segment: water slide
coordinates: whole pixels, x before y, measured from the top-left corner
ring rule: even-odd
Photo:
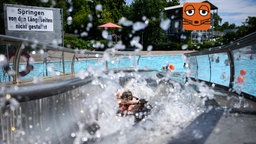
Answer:
[[[72,89],[68,89],[63,93],[58,93],[40,99],[36,99],[27,101],[22,99],[19,108],[13,111],[9,107],[1,111],[1,133],[2,137],[1,142],[6,143],[73,143],[77,144],[84,143],[188,143],[214,143],[223,142],[227,143],[254,142],[255,138],[254,124],[255,120],[255,104],[245,99],[241,99],[226,92],[214,90],[202,83],[194,82],[183,83],[167,78],[166,75],[159,76],[159,72],[154,71],[148,72],[132,72],[126,73],[106,74],[110,77],[89,77],[83,80],[67,80],[65,83],[66,87],[72,87]],[[115,94],[118,89],[129,88],[137,97],[144,98],[154,107],[148,116],[138,123],[134,123],[134,116],[121,117],[116,114],[117,108],[117,102],[115,98]],[[43,96],[44,92],[29,92],[33,96]],[[34,89],[44,89],[44,85],[34,85]],[[15,103],[10,101],[10,107],[15,107]],[[56,83],[52,83],[52,86],[58,84],[60,86],[61,82]],[[52,91],[50,86],[44,90]],[[55,88],[62,90],[61,86]],[[22,91],[27,91],[20,88],[18,89]],[[207,95],[204,91],[208,91]]]

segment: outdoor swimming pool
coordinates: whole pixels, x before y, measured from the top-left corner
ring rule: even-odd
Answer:
[[[172,71],[175,72],[185,72],[186,68],[185,70],[183,66],[184,62],[183,57],[185,56],[181,54],[178,54],[174,55],[167,55],[145,56],[141,56],[138,63],[137,64],[138,56],[134,56],[132,55],[127,57],[117,58],[113,58],[109,59],[108,66],[109,69],[120,68],[134,67],[141,68],[148,68],[158,70],[160,71],[162,67],[167,65],[168,64],[173,64],[176,68]],[[45,63],[41,62],[36,62],[33,64],[34,68],[34,70],[24,77],[22,77],[22,80],[33,78],[43,77],[47,75],[51,76],[55,76],[60,74],[62,69],[62,64],[58,61],[54,62],[48,62],[47,65]],[[90,59],[75,61],[74,68],[75,73],[76,73],[90,69],[100,69],[104,70],[105,68],[105,61],[100,58],[96,58],[94,59]],[[71,73],[71,61],[65,61],[65,73]],[[7,76],[3,69],[2,71],[0,71],[1,78],[4,79],[4,76]],[[24,65],[20,65],[20,69],[21,69],[26,66]]]
[[[179,73],[184,73],[189,76],[210,82],[228,87],[230,79],[230,69],[229,62],[227,54],[223,53],[218,53],[205,56],[197,56],[196,59],[186,59],[186,56],[182,54],[156,55],[145,55],[140,57],[137,55],[132,55],[121,57],[108,58],[108,69],[118,69],[123,68],[132,67],[136,69],[141,69],[145,68],[154,69],[158,71],[162,71],[162,67],[171,64],[175,66],[174,70],[168,72]],[[256,72],[254,67],[256,63],[256,59],[251,59],[249,54],[245,54],[241,55],[238,60],[238,54],[235,54],[235,81],[233,85],[234,90],[239,93],[239,91],[244,91],[253,95],[256,95],[256,90],[254,85],[255,79],[255,72]],[[39,62],[33,62],[34,70],[24,77],[21,77],[21,80],[32,79],[36,82],[42,78],[46,76],[58,76],[63,74],[63,65],[58,61],[52,61],[47,63]],[[77,73],[77,77],[83,78],[90,73],[99,73],[105,70],[106,67],[104,58],[93,58],[89,59],[82,59],[78,61],[75,61],[74,68],[74,72]],[[237,83],[236,79],[239,75],[239,71],[243,69],[247,71],[246,79],[244,83]],[[0,71],[1,80],[7,82],[11,80],[5,72],[4,70]],[[71,61],[65,61],[65,73],[71,73]],[[189,62],[189,68],[184,67],[184,63]],[[24,69],[25,65],[20,64],[20,69]]]
[[[182,54],[168,55],[147,55],[143,56],[133,55],[125,55],[110,57],[103,54],[103,58],[100,57],[75,60],[74,66],[75,78],[71,74],[71,79],[83,81],[92,77],[92,80],[84,85],[78,86],[71,82],[66,82],[67,86],[63,88],[67,91],[53,96],[48,96],[24,102],[10,104],[14,107],[22,107],[11,113],[10,119],[4,119],[6,128],[3,129],[7,131],[11,128],[22,131],[25,135],[17,137],[18,140],[24,139],[31,140],[40,135],[47,134],[39,139],[42,141],[49,141],[53,142],[58,141],[70,143],[81,140],[86,141],[89,139],[97,137],[104,143],[125,143],[127,138],[135,140],[130,142],[139,143],[147,141],[150,143],[167,143],[170,139],[170,137],[175,138],[177,134],[184,130],[185,127],[189,127],[191,121],[198,125],[197,118],[206,112],[211,111],[214,106],[206,106],[206,99],[211,99],[219,95],[230,103],[234,99],[238,100],[230,107],[239,108],[246,108],[250,107],[249,103],[245,102],[242,97],[234,98],[232,93],[215,91],[213,88],[215,83],[228,87],[230,83],[231,73],[230,59],[225,52],[219,53],[199,55],[188,57]],[[35,56],[32,54],[34,70],[27,75],[21,78],[21,83],[26,80],[32,79],[32,86],[30,82],[27,88],[22,85],[6,85],[2,80],[11,81],[3,70],[1,74],[2,89],[9,88],[14,91],[28,90],[33,88],[33,82],[37,87],[35,94],[36,98],[43,89],[41,84],[44,83],[43,78],[47,76],[52,78],[50,82],[58,82],[69,80],[70,77],[61,79],[63,75],[72,73],[72,59],[65,55],[64,59],[54,60],[52,56],[47,58],[46,62],[36,60]],[[116,116],[116,99],[112,96],[117,90],[122,89],[129,88],[135,95],[146,99],[155,106],[150,115],[143,121],[139,127],[133,126],[133,119],[125,118]],[[245,91],[251,94],[255,94],[254,82],[255,84],[255,58],[250,56],[251,46],[245,50],[233,50],[234,68],[234,88],[229,91]],[[180,73],[185,74],[190,77],[211,82],[211,85],[207,85],[203,82],[188,81],[186,84],[171,80],[173,75],[181,76]],[[101,128],[95,135],[91,135],[83,128],[96,120]],[[199,139],[203,137],[206,131],[201,130],[193,130],[193,139]],[[236,79],[240,74],[241,69],[246,70],[245,81],[242,83],[236,83]],[[132,68],[134,71],[113,73],[112,69]],[[171,71],[165,71],[161,69],[168,64],[173,64],[175,68]],[[14,117],[19,118],[17,124],[12,125],[7,123]],[[19,63],[20,72],[25,69],[24,60]],[[145,69],[155,69],[155,71],[136,71],[136,69]],[[228,105],[224,105],[224,110],[230,111]],[[166,74],[166,77],[158,77],[158,74]],[[108,73],[106,70],[106,59],[108,62]],[[7,100],[11,96],[7,92],[6,96]],[[73,88],[71,90],[67,90],[67,87]],[[6,134],[11,135],[14,133],[10,132]],[[216,116],[216,112],[210,114]],[[115,125],[109,125],[109,123],[115,123]],[[126,130],[122,130],[125,124]],[[51,91],[45,90],[47,94]],[[53,85],[53,89],[58,88]],[[204,117],[201,121],[205,121]]]
[[[188,59],[190,66],[189,73],[188,71],[189,76],[198,79],[210,82],[213,84],[218,84],[226,87],[230,87],[229,91],[235,92],[239,94],[243,92],[256,96],[256,92],[255,85],[256,81],[255,77],[256,71],[255,67],[256,61],[255,56],[255,52],[256,44],[248,46],[235,50],[233,50],[231,58],[233,59],[233,65],[231,65],[231,61],[227,53],[223,52],[211,54],[206,54],[189,57]],[[233,69],[233,73],[232,75],[231,69]]]

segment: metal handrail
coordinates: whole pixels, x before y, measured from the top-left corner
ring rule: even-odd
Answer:
[[[245,47],[251,45],[256,44],[256,32],[254,32],[241,38],[231,43],[231,44],[220,47],[215,47],[208,49],[196,52],[188,53],[183,54],[187,57],[191,57],[196,56],[206,55],[220,53],[226,53],[230,61],[229,60],[230,70],[230,76],[229,85],[228,87],[224,86],[225,87],[229,89],[232,88],[233,88],[235,80],[234,73],[235,75],[235,70],[234,65],[235,67],[232,51]],[[242,94],[250,98],[255,97],[247,93],[243,92],[242,93]],[[208,81],[203,80],[201,81],[209,82],[211,81]],[[198,79],[198,74],[196,75],[197,79]],[[223,87],[223,86],[220,85],[220,87]],[[198,72],[198,68],[197,66],[197,70]],[[217,84],[216,86],[218,86]],[[198,64],[197,65],[198,67]],[[211,69],[210,70],[211,72]]]
[[[65,70],[64,63],[65,63],[64,58],[64,52],[73,53],[73,57],[71,63],[71,74],[73,74],[75,73],[74,68],[74,66],[76,58],[76,54],[97,54],[102,55],[106,53],[108,53],[114,56],[131,56],[131,54],[127,54],[121,52],[111,51],[100,52],[98,51],[80,50],[76,50],[60,46],[52,44],[47,44],[39,42],[32,41],[27,39],[20,38],[11,36],[3,35],[0,34],[0,42],[3,44],[7,44],[5,45],[12,43],[17,46],[17,49],[14,58],[14,64],[13,64],[15,71],[19,71],[20,55],[23,48],[26,44],[29,45],[37,44],[36,45],[36,47],[39,49],[44,49],[54,51],[60,51],[62,52],[62,56],[60,57],[62,60],[63,70],[63,74],[65,74]],[[13,84],[15,84],[20,82],[18,75],[18,73],[16,73],[13,78]],[[138,64],[140,59],[141,55],[137,54],[132,54],[134,56],[138,56],[137,64]],[[106,71],[108,71],[108,62],[107,60],[105,61]]]

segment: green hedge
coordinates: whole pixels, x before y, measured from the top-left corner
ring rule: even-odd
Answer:
[[[79,49],[86,49],[91,50],[92,48],[92,46],[90,42],[86,41],[85,41],[74,36],[65,36],[64,39],[64,46],[67,47],[74,49],[78,48]]]
[[[78,49],[97,50],[105,50],[107,44],[107,40],[87,40],[87,41],[77,37],[78,36],[72,35],[66,35],[64,38],[64,46],[67,47],[74,49]],[[187,44],[188,46],[187,50],[201,50],[213,47],[220,45],[218,42],[214,42],[206,41],[200,44],[199,43],[195,44],[192,44],[189,40],[187,43],[183,43],[167,42],[163,42],[153,43],[153,50],[160,50],[164,51],[175,50],[182,50],[182,45]],[[104,45],[104,48],[96,48],[92,45],[97,43],[98,43],[98,42]]]
[[[181,48],[181,44],[172,42],[161,42],[153,44],[153,48],[154,46],[153,50],[180,50]]]
[[[81,49],[94,50],[98,50],[98,48],[95,48],[93,44],[97,43],[98,42],[104,44],[105,48],[106,47],[107,41],[105,40],[84,40],[74,35],[66,35],[64,38],[64,46],[69,48],[76,49]]]

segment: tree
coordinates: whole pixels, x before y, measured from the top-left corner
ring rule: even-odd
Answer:
[[[67,32],[72,33],[75,31],[79,34],[83,32],[87,32],[88,36],[83,38],[86,39],[99,39],[101,36],[101,32],[98,28],[98,25],[108,22],[112,22],[116,23],[122,16],[123,6],[125,5],[125,1],[123,0],[99,0],[93,1],[77,0],[73,0],[73,9],[74,9],[70,14],[70,15],[73,19],[73,21],[72,25],[66,26],[68,27],[66,30]],[[89,30],[87,26],[87,25],[90,24],[92,27],[91,26]]]
[[[212,14],[213,20],[213,24],[215,32],[216,31],[220,31],[221,29],[220,23],[222,22],[222,18],[217,14],[219,13],[214,13]]]
[[[180,0],[167,0],[167,4],[166,7],[174,6],[179,5],[180,5]]]
[[[223,25],[221,27],[222,30],[230,30],[235,29],[235,31],[230,31],[225,34],[222,39],[223,44],[227,44],[231,41],[232,41],[236,40],[244,36],[256,31],[256,24],[255,26],[256,21],[256,17],[251,17],[249,16],[243,23],[242,21],[243,25],[237,27],[235,24],[230,24],[227,22],[223,23]]]
[[[244,33],[249,34],[256,31],[256,24],[255,26],[256,22],[256,17],[253,17],[249,16],[245,21],[244,23],[243,21],[243,26],[248,30]]]
[[[132,4],[130,5],[129,10],[129,11],[126,16],[127,18],[132,20],[135,22],[142,22],[147,24],[147,27],[144,29],[133,33],[134,36],[139,36],[143,45],[143,49],[146,50],[148,45],[153,45],[164,39],[164,32],[160,27],[160,25],[161,19],[165,18],[165,15],[163,11],[167,4],[166,0],[146,0],[148,1],[142,0],[134,0]]]

